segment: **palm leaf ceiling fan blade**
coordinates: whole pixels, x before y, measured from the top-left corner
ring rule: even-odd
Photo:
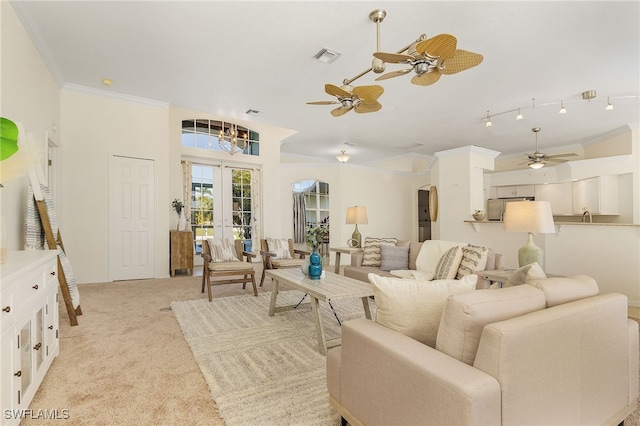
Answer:
[[[332,84],[325,84],[325,92],[330,95],[338,97],[350,97],[351,93],[339,87]]]
[[[416,46],[416,51],[422,55],[426,55],[433,58],[438,58],[442,60],[445,60],[453,58],[456,52],[457,40],[455,37],[449,34],[441,34],[420,42]]]
[[[307,102],[308,105],[328,105],[341,103],[337,101],[314,101],[312,102]]]
[[[375,81],[379,81],[388,79],[404,75],[410,73],[413,69],[414,68],[410,68],[406,69],[389,72],[375,79]]]
[[[341,106],[341,107],[336,108],[331,111],[331,115],[335,117],[338,117],[343,115],[350,111],[352,108],[353,110],[353,106],[345,107]]]
[[[390,63],[409,63],[415,59],[413,56],[409,55],[393,53],[381,52],[374,52],[373,56],[385,62]]]
[[[358,86],[353,89],[353,95],[357,97],[365,102],[371,102],[375,101],[383,94],[384,90],[383,86],[375,85],[368,86]]]
[[[356,113],[368,113],[375,112],[379,111],[382,107],[382,106],[379,102],[375,101],[375,102],[368,103],[370,102],[362,102],[357,105],[353,108]]]
[[[479,54],[459,49],[458,49],[452,59],[444,61],[440,70],[441,73],[447,75],[454,74],[468,69],[478,65],[483,61],[483,56]]]
[[[420,75],[416,75],[412,78],[411,82],[416,85],[427,86],[435,83],[441,78],[441,74],[436,68],[431,71]]]

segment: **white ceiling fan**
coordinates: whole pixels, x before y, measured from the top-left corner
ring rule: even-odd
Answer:
[[[524,162],[518,164],[526,164],[530,167],[534,169],[539,169],[543,167],[548,163],[561,163],[569,160],[563,157],[570,157],[577,156],[577,154],[573,153],[558,154],[554,155],[549,155],[542,153],[538,151],[538,141],[537,136],[541,129],[542,128],[536,127],[531,129],[535,135],[535,152],[531,154],[526,154],[528,159],[528,160]]]

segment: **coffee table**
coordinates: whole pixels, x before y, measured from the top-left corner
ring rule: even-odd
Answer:
[[[371,319],[371,312],[369,302],[369,297],[374,295],[372,286],[368,283],[339,275],[325,270],[324,275],[320,280],[312,280],[305,276],[299,268],[286,268],[282,269],[267,270],[266,275],[272,278],[273,284],[269,312],[269,316],[274,316],[276,312],[280,312],[295,309],[298,305],[276,306],[278,292],[280,284],[286,284],[309,295],[311,299],[312,312],[314,316],[319,352],[325,355],[328,348],[340,345],[340,338],[327,340],[325,336],[324,328],[319,309],[319,301],[328,302],[356,298],[361,298],[366,319]]]

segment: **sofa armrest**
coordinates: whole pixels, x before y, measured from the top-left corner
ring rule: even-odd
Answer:
[[[363,258],[364,253],[362,252],[356,252],[358,253],[354,253],[350,254],[351,264],[351,266],[361,266]]]
[[[339,395],[331,394],[331,400],[340,405],[340,413],[349,413],[358,423],[375,425],[428,423],[433,424],[501,424],[501,395],[497,380],[485,373],[391,329],[366,319],[355,319],[342,324],[342,344],[338,360],[333,357],[329,360],[327,375],[333,377],[332,382],[336,384],[335,367],[340,369]]]

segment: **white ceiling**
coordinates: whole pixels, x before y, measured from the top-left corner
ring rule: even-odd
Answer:
[[[346,148],[354,163],[366,164],[411,153],[429,155],[439,151],[471,144],[501,152],[506,155],[534,151],[533,127],[542,127],[539,137],[540,151],[551,153],[577,146],[627,125],[637,127],[639,118],[640,72],[640,1],[420,1],[337,1],[45,1],[12,1],[60,86],[74,85],[150,99],[250,123],[263,123],[292,130],[294,134],[283,142],[281,152],[334,162],[338,150]],[[452,75],[444,75],[436,84],[426,87],[412,85],[411,74],[375,83],[376,74],[370,72],[351,85],[381,84],[385,91],[379,100],[383,107],[378,113],[358,114],[352,111],[336,119],[329,114],[335,106],[311,106],[305,102],[336,99],[324,93],[325,82],[337,85],[369,68],[376,45],[376,25],[368,18],[372,9],[383,8],[388,14],[380,26],[380,51],[395,52],[425,33],[428,37],[447,32],[457,37],[459,48],[482,54],[485,60],[477,67]],[[320,64],[312,58],[323,46],[343,53],[333,64]],[[515,121],[515,112],[493,117],[493,127],[486,128],[482,117],[520,107],[525,120]],[[596,89],[597,97],[590,102],[581,99],[581,92]],[[612,97],[615,111],[604,111],[608,96]],[[403,65],[387,64],[387,71],[402,69]],[[558,115],[561,99],[569,113]],[[113,79],[113,86],[103,86],[102,78]],[[262,111],[258,114],[245,114],[248,109]]]

